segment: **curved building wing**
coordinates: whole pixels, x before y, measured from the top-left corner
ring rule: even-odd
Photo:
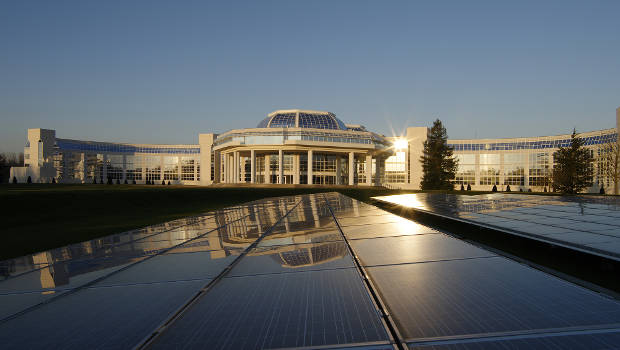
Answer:
[[[209,185],[216,183],[243,184],[343,185],[384,186],[392,188],[418,189],[422,175],[422,169],[419,161],[428,132],[428,127],[407,127],[402,137],[389,137],[369,131],[361,124],[346,124],[333,113],[326,111],[295,109],[282,109],[270,113],[254,128],[235,129],[220,134],[200,133],[198,145],[163,145],[102,142],[56,138],[56,130],[29,129],[25,150],[25,167],[12,167],[10,177],[18,182],[26,182],[28,178],[33,182],[100,183],[131,183]],[[474,190],[490,190],[494,185],[501,191],[509,186],[516,191],[541,191],[550,189],[550,175],[554,166],[554,152],[569,145],[571,136],[565,135],[500,139],[486,139],[448,140],[459,163],[454,183],[457,188],[469,186]],[[591,192],[597,192],[602,187],[609,192],[614,186],[614,181],[605,170],[605,155],[611,145],[618,145],[619,108],[616,112],[616,128],[586,132],[579,135],[595,158]]]

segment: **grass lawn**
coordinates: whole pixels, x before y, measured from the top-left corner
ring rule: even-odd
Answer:
[[[160,186],[126,185],[72,185],[50,184],[30,184],[10,185],[0,185],[0,200],[3,204],[0,252],[0,260],[16,257],[90,239],[202,213],[261,198],[331,191],[337,190],[347,195],[366,201],[373,196],[401,192],[376,188],[310,187],[265,188],[242,187],[234,188],[226,187]]]

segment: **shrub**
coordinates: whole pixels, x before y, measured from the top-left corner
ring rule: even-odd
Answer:
[[[56,182],[55,178],[52,178],[52,179],[51,183],[54,184],[56,184]]]
[[[469,183],[467,186],[467,191],[471,191],[471,186]]]
[[[511,192],[511,190],[510,185],[507,185],[506,190],[506,192]]]
[[[32,182],[31,176],[28,176],[27,181],[28,184],[31,184]]]
[[[497,189],[496,185],[493,185],[492,190],[492,192],[497,192]]]
[[[166,185],[165,180],[162,180],[162,184],[161,182],[162,185]]]
[[[167,185],[171,185],[171,183],[172,182],[168,181]]]
[[[605,190],[603,186],[601,186],[599,193],[600,194],[605,194]]]
[[[532,189],[530,188],[529,187],[528,192],[532,192]]]
[[[464,191],[464,186],[465,185],[461,184],[460,191]]]
[[[12,182],[13,184],[17,184],[18,183],[16,177],[14,176],[12,180]]]

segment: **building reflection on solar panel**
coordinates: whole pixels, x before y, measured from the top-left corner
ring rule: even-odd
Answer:
[[[620,337],[620,304],[614,300],[424,226],[336,193],[266,199],[191,218],[77,244],[0,263],[0,342],[5,349],[38,348],[202,348],[225,349],[287,348],[426,349],[517,348],[617,348]]]

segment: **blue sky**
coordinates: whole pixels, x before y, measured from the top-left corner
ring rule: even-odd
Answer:
[[[430,126],[435,117],[442,119],[451,138],[535,136],[601,129],[615,127],[615,108],[620,106],[620,1],[271,1],[150,1],[5,1],[0,4],[0,151],[22,151],[27,127],[55,128],[59,137],[106,141],[145,143],[197,143],[198,132],[222,132],[234,128],[253,127],[270,112],[281,107],[330,110],[347,123],[359,123],[376,132],[389,134],[406,126]]]

